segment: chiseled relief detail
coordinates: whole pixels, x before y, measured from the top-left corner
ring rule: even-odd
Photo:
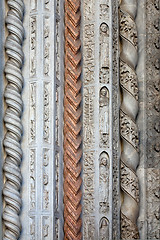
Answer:
[[[51,0],[43,0],[44,2],[44,9],[46,10],[50,10],[50,6]]]
[[[110,86],[112,82],[110,78],[111,67],[110,44],[110,39],[111,37],[110,32],[111,16],[110,11],[111,5],[110,1],[106,1],[100,0],[99,11],[99,71],[99,146],[100,150],[99,161],[99,187],[98,185],[99,193],[99,239],[105,239],[107,240],[111,238],[110,233],[109,227],[110,221],[112,217],[110,214],[111,209],[110,207],[111,205],[109,197],[111,193],[110,194],[109,187],[113,181],[110,178],[110,161],[113,159],[110,159],[109,155],[106,151],[106,149],[111,149],[110,131],[111,127],[110,117],[112,109],[110,102]]]
[[[109,147],[109,92],[107,88],[105,86],[100,89],[99,98],[99,124],[100,142],[100,147],[102,148]]]
[[[122,98],[120,110],[120,123],[121,149],[121,216],[121,239],[139,239],[139,233],[137,225],[137,220],[139,213],[139,187],[138,178],[136,170],[138,166],[139,162],[139,140],[137,120],[137,115],[139,110],[138,97],[138,78],[136,72],[136,68],[138,60],[138,45],[136,23],[135,19],[137,11],[137,1],[132,1],[134,5],[128,1],[122,0],[120,6],[120,41],[121,45],[120,60],[120,85],[122,94]]]
[[[42,219],[42,240],[50,240],[52,238],[50,234],[50,217],[48,216],[43,216]]]
[[[30,108],[29,109],[30,113],[29,111],[29,144],[31,144],[35,143],[36,139],[36,87],[37,89],[36,85],[38,85],[34,82],[35,83],[30,83],[29,88],[30,88],[29,91]]]
[[[29,160],[29,165],[30,163],[29,168],[30,174],[29,183],[30,181],[29,186],[30,201],[30,205],[29,207],[30,211],[36,210],[36,150],[34,149],[30,149]]]
[[[59,205],[58,207],[59,197],[59,154],[60,153],[56,152],[55,157],[56,171],[56,178],[55,176],[56,183],[55,190],[56,188],[55,197],[55,209],[58,213],[58,209]]]
[[[94,87],[87,87],[83,89],[84,93],[84,103],[83,101],[84,105],[83,110],[84,111],[83,116],[84,131],[83,135],[84,135],[83,143],[85,148],[93,148],[94,146],[95,141],[94,126],[94,105],[95,91]]]
[[[50,137],[51,139],[50,132],[51,134],[50,127],[50,92],[51,84],[47,82],[44,83],[43,95],[44,99],[43,98],[44,109],[43,114],[44,120],[43,118],[44,123],[43,130],[43,138],[45,142],[50,143]]]
[[[83,219],[84,224],[83,227],[84,234],[83,239],[86,240],[90,240],[95,239],[95,222],[94,217],[88,217],[84,216]]]
[[[45,76],[49,76],[50,66],[50,29],[49,22],[50,24],[50,19],[49,17],[45,17],[44,20],[44,24],[43,22],[44,26],[44,70],[43,68],[44,74]]]
[[[109,82],[110,68],[109,44],[109,25],[110,15],[109,11],[110,9],[110,5],[109,1],[100,0],[99,10],[100,14],[99,18],[100,22],[99,35],[99,82],[104,84],[108,84]]]
[[[43,151],[43,209],[45,210],[49,210],[50,206],[50,198],[49,194],[50,192],[49,193],[50,184],[51,180],[50,182],[50,173],[49,175],[50,169],[49,152],[50,150],[46,148]]]
[[[146,114],[147,124],[146,128],[150,130],[147,133],[147,144],[146,148],[147,152],[147,182],[146,186],[147,204],[147,239],[160,239],[160,119],[160,74],[160,57],[159,53],[160,45],[159,37],[160,33],[159,14],[160,8],[159,1],[155,0],[151,1],[147,0],[146,3],[147,28],[146,57],[146,69],[147,73],[146,77],[147,79],[146,94]]]
[[[2,77],[5,79],[4,100],[5,111],[3,116],[5,129],[4,128],[5,134],[3,139],[1,142],[4,148],[4,162],[1,158],[1,175],[2,173],[2,161],[3,163],[3,215],[1,216],[3,220],[3,239],[12,239],[16,240],[19,239],[21,232],[21,222],[20,215],[22,204],[21,189],[22,191],[22,176],[21,165],[23,156],[22,143],[21,145],[23,131],[22,120],[23,106],[22,93],[24,78],[23,80],[22,70],[24,59],[23,47],[22,46],[24,38],[23,16],[24,14],[24,4],[23,0],[15,1],[11,0],[6,2],[6,12],[5,16],[6,29],[3,30],[6,31],[5,46],[4,44],[5,52],[3,53],[5,57],[4,75],[6,75]],[[1,122],[2,126],[4,124]]]
[[[95,224],[93,215],[96,213],[94,213],[95,209],[94,204],[95,204],[94,200],[94,185],[95,187],[94,178],[94,174],[95,170],[94,163],[94,151],[89,151],[91,152],[86,152],[84,153],[83,168],[83,177],[84,181],[83,190],[83,205],[84,209],[83,216],[83,228],[84,234],[83,238],[87,240],[90,239],[94,239],[95,235]]]
[[[107,152],[103,151],[100,155],[99,160],[99,210],[100,214],[105,215],[108,213],[109,209],[109,173],[110,163],[109,154],[108,156]]]
[[[84,75],[84,85],[95,83],[94,82],[95,73],[94,75],[95,62],[95,52],[94,54],[95,48],[95,41],[94,24],[88,24],[84,26],[84,44],[83,49],[84,69],[83,67]]]
[[[36,229],[35,224],[36,226],[35,217],[34,215],[32,218],[32,215],[29,219],[29,232],[30,236],[29,240],[35,240],[36,238]]]
[[[110,113],[112,110],[110,102],[110,84],[113,84],[110,80],[111,71],[110,45],[110,26],[111,22],[110,15],[110,1],[102,0],[98,2],[91,0],[93,1],[84,1],[83,4],[84,13],[83,22],[83,75],[84,79],[83,98],[83,139],[84,159],[83,170],[84,192],[83,199],[84,233],[83,235],[84,239],[96,239],[97,237],[100,239],[109,239],[109,225],[110,219],[106,218],[110,215],[109,201],[110,163],[111,160],[106,150],[111,148],[110,142]],[[97,39],[97,25],[99,29],[99,39]],[[100,168],[96,173],[95,166]],[[99,14],[99,19],[97,16],[96,7]],[[97,219],[99,222],[99,226],[97,226]],[[96,207],[97,203],[99,204],[99,208]],[[98,74],[99,78],[94,77]],[[96,151],[91,150],[96,148]]]
[[[101,221],[100,219],[99,230],[99,240],[108,240],[109,238],[109,222],[107,218],[106,217],[102,217]]]
[[[95,19],[95,0],[88,0],[90,1],[85,0],[83,3],[83,12],[84,10],[83,15],[84,19],[84,23],[92,21],[96,20]]]
[[[110,58],[109,60],[109,27],[106,22],[102,22],[100,26],[100,46],[99,63],[100,64],[99,67],[100,68],[99,71],[100,71],[99,75],[99,79],[100,83],[108,84],[109,82],[109,68],[110,70],[109,62]]]
[[[153,168],[149,168],[147,171],[147,196],[148,194],[147,203],[148,207],[147,211],[148,211],[147,225],[148,239],[160,239],[160,183],[160,169]]]
[[[87,215],[92,215],[94,212],[94,177],[95,168],[94,165],[94,151],[90,151],[92,152],[88,152],[84,153],[83,170],[84,181],[83,190],[84,191],[83,198],[84,211],[84,215],[89,216]]]
[[[113,240],[119,240],[120,238],[120,185],[120,179],[119,158],[119,144],[120,146],[119,137],[119,107],[120,103],[119,94],[119,34],[117,30],[118,28],[119,30],[119,22],[118,13],[119,1],[117,0],[112,0],[112,38],[111,36],[112,42],[112,75],[112,109],[113,107],[112,116],[112,153],[113,158],[112,165],[113,166],[112,173],[112,181],[113,185],[112,190],[112,237]]]
[[[30,7],[31,11],[34,10],[34,11],[37,10],[37,0],[30,0]]]
[[[36,77],[36,73],[37,57],[37,17],[35,16],[31,16],[30,19],[30,77]]]

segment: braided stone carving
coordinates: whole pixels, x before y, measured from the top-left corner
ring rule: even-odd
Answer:
[[[6,25],[8,30],[8,34],[5,45],[6,53],[8,57],[4,70],[7,81],[7,85],[4,93],[6,108],[4,119],[6,129],[6,133],[4,139],[4,148],[6,157],[5,159],[3,168],[4,172],[4,181],[5,181],[3,190],[4,204],[3,216],[4,228],[4,240],[14,240],[18,239],[20,235],[21,227],[19,215],[21,206],[21,199],[20,192],[22,176],[21,175],[20,167],[22,156],[22,151],[20,143],[21,142],[22,128],[21,118],[22,110],[22,99],[21,95],[22,89],[23,79],[21,70],[23,62],[23,56],[22,47],[24,31],[22,23],[24,6],[23,0],[7,0],[8,8],[9,8],[6,19]]]
[[[80,47],[81,49],[80,32],[80,19],[81,15],[80,10],[80,0],[65,0],[65,76],[64,111],[64,235],[65,233],[64,239],[77,240],[82,238],[81,230],[81,226],[82,222],[80,217],[82,209],[80,202],[82,197],[81,186],[82,180],[80,175],[81,173],[81,163],[80,163],[82,152],[81,146],[82,138],[80,134],[82,126],[81,120],[80,119],[82,111],[80,104],[82,99],[80,91],[81,91],[81,82],[80,78],[81,72],[81,68],[80,64],[81,60],[81,54]]]
[[[120,118],[121,140],[122,151],[121,154],[121,188],[122,194],[121,217],[121,239],[139,239],[139,235],[137,227],[136,222],[138,216],[139,208],[139,192],[138,179],[136,173],[136,169],[138,165],[139,161],[139,150],[138,131],[136,121],[138,110],[138,85],[136,71],[135,73],[138,58],[137,43],[137,33],[135,20],[137,9],[137,0],[122,0],[120,4],[120,44],[121,48],[120,59],[120,84],[122,95],[122,101],[120,109]]]

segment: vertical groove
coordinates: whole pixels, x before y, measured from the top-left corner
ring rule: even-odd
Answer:
[[[121,153],[121,191],[122,195],[121,214],[121,239],[139,239],[139,235],[136,221],[137,221],[139,209],[139,191],[138,178],[136,174],[136,170],[139,163],[139,146],[138,131],[136,121],[137,116],[138,112],[138,83],[136,71],[136,67],[138,59],[137,40],[137,32],[135,20],[137,9],[137,0],[122,0],[120,4],[120,41],[121,45],[120,60],[120,84],[122,95],[122,101],[120,109],[120,128],[122,152]]]
[[[21,229],[21,225],[19,216],[21,205],[21,198],[20,194],[22,175],[21,177],[20,165],[22,157],[21,141],[22,129],[21,117],[22,111],[22,99],[21,95],[22,89],[23,79],[21,70],[23,62],[23,56],[22,47],[24,31],[22,21],[23,17],[23,13],[24,7],[23,0],[8,0],[7,4],[9,8],[6,19],[6,24],[8,31],[8,35],[6,39],[5,48],[6,54],[8,57],[5,67],[4,71],[6,76],[7,81],[7,85],[4,94],[6,109],[4,120],[5,125],[6,129],[6,134],[4,138],[4,148],[6,156],[3,168],[5,181],[3,190],[4,204],[3,216],[4,228],[4,235],[3,239],[9,240],[15,240],[19,238]]]
[[[81,56],[80,25],[80,0],[65,0],[65,80],[64,103],[64,235],[64,239],[77,240],[82,238],[81,229],[82,222],[81,219],[81,214],[82,208],[80,203],[82,195],[81,188],[80,190],[82,181],[80,174],[81,174],[81,164],[80,162],[82,154],[81,144],[82,140],[81,133],[82,124],[80,119],[82,111],[80,106],[82,98],[81,95],[81,82],[80,78],[81,72]]]

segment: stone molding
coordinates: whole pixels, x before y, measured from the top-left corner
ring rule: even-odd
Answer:
[[[81,47],[80,32],[80,28],[81,10],[80,12],[81,1],[67,0],[65,2],[65,79],[64,102],[64,239],[82,239],[81,226],[82,225],[81,214],[82,210],[81,201],[82,194],[81,187],[82,182],[81,173],[82,139],[81,133],[82,125],[81,118],[82,112],[81,103],[82,99],[81,92],[81,87],[82,83],[80,78],[81,76]]]
[[[16,1],[10,0],[12,1],[7,1],[8,9],[6,20],[6,26],[8,31],[8,35],[6,39],[5,47],[5,51],[8,58],[4,69],[6,80],[7,78],[7,85],[4,92],[4,95],[6,107],[6,111],[4,116],[4,120],[6,131],[4,139],[4,150],[6,155],[3,167],[4,174],[5,180],[3,190],[4,207],[3,212],[4,235],[3,239],[18,239],[20,235],[21,229],[21,224],[19,216],[22,204],[20,193],[22,177],[20,167],[22,156],[21,140],[23,131],[21,118],[23,105],[21,96],[23,83],[22,69],[23,61],[23,55],[22,46],[24,33],[23,22],[22,24],[23,18],[24,5],[23,0]]]
[[[120,23],[120,45],[121,49],[120,54],[120,87],[122,95],[122,100],[120,110],[120,124],[121,148],[121,190],[122,194],[121,213],[121,239],[138,239],[139,237],[138,229],[137,225],[137,221],[139,210],[139,189],[138,178],[136,174],[136,170],[139,163],[139,143],[138,130],[136,120],[139,108],[138,103],[138,81],[136,71],[136,67],[138,59],[138,55],[137,32],[135,20],[136,16],[137,8],[137,1],[133,0],[122,0],[120,4],[119,19]]]

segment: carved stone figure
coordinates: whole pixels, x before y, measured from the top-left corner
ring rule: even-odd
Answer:
[[[109,93],[107,88],[106,87],[102,87],[100,90],[99,102],[100,114],[99,112],[100,118],[99,117],[100,134],[100,146],[106,146],[108,145],[109,133]]]
[[[99,195],[100,207],[100,212],[107,213],[103,211],[106,210],[107,210],[107,206],[110,204],[108,203],[109,193],[109,157],[107,153],[106,152],[102,152],[100,155],[99,160]],[[104,206],[105,204],[106,206]]]
[[[100,221],[100,225],[99,230],[100,238],[98,239],[103,240],[108,240],[109,238],[109,223],[107,219],[108,218],[103,217]]]

